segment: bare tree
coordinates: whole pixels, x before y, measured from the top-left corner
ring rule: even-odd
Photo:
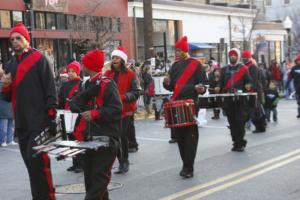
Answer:
[[[288,14],[293,22],[292,33],[291,31],[292,37],[291,52],[293,56],[300,52],[300,18],[299,14],[300,10],[299,8],[297,9],[293,9],[293,11]]]
[[[242,17],[238,17],[240,24],[239,26],[241,27],[240,31],[242,35],[243,43],[243,50],[248,49],[249,49],[250,46],[248,45],[251,43],[253,31],[255,27],[255,26],[259,20],[259,16],[260,10],[252,10],[252,15],[253,13],[254,17],[251,21],[251,25],[249,27],[249,24],[247,18],[240,16]]]
[[[72,43],[76,44],[77,47],[83,51],[99,48],[97,49],[103,49],[110,45],[114,38],[116,32],[120,32],[121,27],[121,23],[119,18],[107,17],[101,17],[95,16],[96,11],[101,10],[101,6],[105,3],[109,3],[109,0],[87,0],[86,2],[84,11],[76,15],[74,20],[68,22],[70,29],[70,39]]]

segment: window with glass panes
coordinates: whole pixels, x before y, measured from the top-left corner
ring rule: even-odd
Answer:
[[[45,17],[45,13],[41,12],[36,12],[35,15],[35,27],[38,29],[45,29],[46,27]]]
[[[55,14],[53,13],[46,13],[46,24],[47,24],[46,28],[49,29],[55,30],[56,28],[56,23]]]
[[[0,10],[0,28],[11,28],[11,20],[10,11],[2,10]]]
[[[14,26],[19,23],[22,23],[23,21],[23,13],[20,11],[12,11],[13,26]]]
[[[58,29],[62,29],[62,30],[66,29],[66,15],[62,14],[58,14],[56,15],[57,21],[57,27]]]

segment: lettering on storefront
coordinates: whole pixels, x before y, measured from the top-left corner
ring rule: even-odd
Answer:
[[[35,10],[43,11],[56,12],[68,12],[68,0],[33,0],[32,2],[34,11]]]

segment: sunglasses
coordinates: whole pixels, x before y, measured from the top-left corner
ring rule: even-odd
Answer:
[[[11,43],[12,42],[15,40],[21,41],[19,40],[23,39],[19,36],[12,38],[10,38]]]

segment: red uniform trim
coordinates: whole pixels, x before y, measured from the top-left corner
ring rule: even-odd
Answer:
[[[50,169],[50,164],[48,154],[43,154],[41,155],[44,163],[44,167],[43,170],[46,176],[48,185],[49,193],[48,193],[50,200],[55,200],[55,194],[54,190],[53,185],[52,177]]]
[[[12,106],[15,114],[16,100],[16,90],[19,84],[20,84],[24,77],[31,68],[42,56],[42,54],[38,51],[34,51],[31,53],[18,64],[15,77],[14,78],[12,84]]]
[[[76,140],[81,141],[83,141],[83,132],[86,128],[86,122],[83,117],[80,117],[79,123],[76,127],[75,125],[75,129],[73,133],[73,134],[76,139]]]
[[[98,109],[93,109],[95,110],[91,110],[90,113],[93,120],[99,119],[100,118],[100,114]]]
[[[179,79],[177,80],[175,85],[174,88],[173,94],[171,98],[173,99],[171,100],[176,100],[177,97],[180,93],[183,87],[186,83],[189,80],[196,70],[198,66],[199,62],[197,60],[193,59],[191,59],[191,61],[186,67]]]
[[[239,71],[234,74],[233,77],[233,84],[237,83],[243,76],[247,73],[248,69],[246,66],[242,66],[239,70]],[[231,83],[231,79],[228,79],[226,84],[224,88],[225,91],[227,91],[232,87]]]
[[[79,86],[79,83],[75,85],[69,92],[67,96],[68,98],[72,97],[75,91],[78,90]],[[65,105],[64,109],[69,110],[70,108],[68,100],[65,104]]]
[[[4,93],[9,93],[11,91],[11,87],[9,86],[5,87],[2,87],[2,88],[1,92]]]

